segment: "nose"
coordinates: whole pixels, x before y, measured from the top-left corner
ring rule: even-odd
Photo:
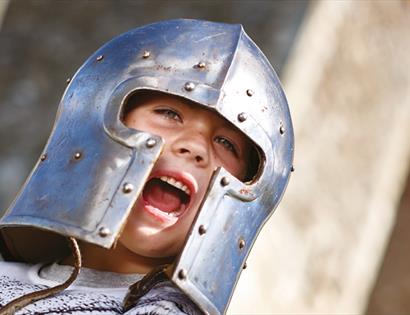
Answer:
[[[193,131],[193,132],[184,134],[177,138],[172,144],[172,152],[176,155],[196,164],[201,167],[204,167],[208,165],[210,161],[210,157],[209,144],[205,136],[197,132]]]

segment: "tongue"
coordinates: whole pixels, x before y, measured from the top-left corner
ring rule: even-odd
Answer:
[[[147,183],[144,189],[143,194],[144,199],[151,205],[158,209],[168,213],[176,211],[180,209],[181,203],[180,193],[178,189],[162,181],[157,179],[153,179]]]

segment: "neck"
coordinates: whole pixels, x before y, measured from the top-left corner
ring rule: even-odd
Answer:
[[[160,265],[172,263],[174,257],[156,258],[141,256],[132,252],[119,243],[114,248],[106,249],[99,246],[83,242],[79,243],[82,256],[82,265],[85,267],[101,271],[106,271],[120,273],[130,274],[132,273],[145,274],[149,272],[154,268]],[[69,256],[62,260],[62,264],[74,265],[74,260],[72,256]]]

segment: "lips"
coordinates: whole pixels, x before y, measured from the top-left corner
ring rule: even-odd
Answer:
[[[187,173],[162,172],[160,173],[154,174],[149,178],[144,187],[142,195],[145,210],[161,222],[175,223],[189,208],[193,196],[198,190],[198,186],[196,181],[193,176]]]

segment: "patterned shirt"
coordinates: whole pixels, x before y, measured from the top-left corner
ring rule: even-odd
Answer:
[[[160,283],[152,288],[148,293],[141,297],[135,306],[124,313],[122,303],[130,285],[140,280],[143,276],[138,274],[128,275],[97,271],[92,269],[82,268],[78,277],[70,287],[56,295],[30,304],[16,313],[17,315],[42,314],[112,314],[141,315],[146,314],[154,315],[158,314],[181,315],[193,315],[202,314],[196,306],[178,289],[168,281]],[[72,267],[55,264],[46,266],[7,262],[0,261],[0,307],[25,294],[61,284],[68,278],[72,271]]]

